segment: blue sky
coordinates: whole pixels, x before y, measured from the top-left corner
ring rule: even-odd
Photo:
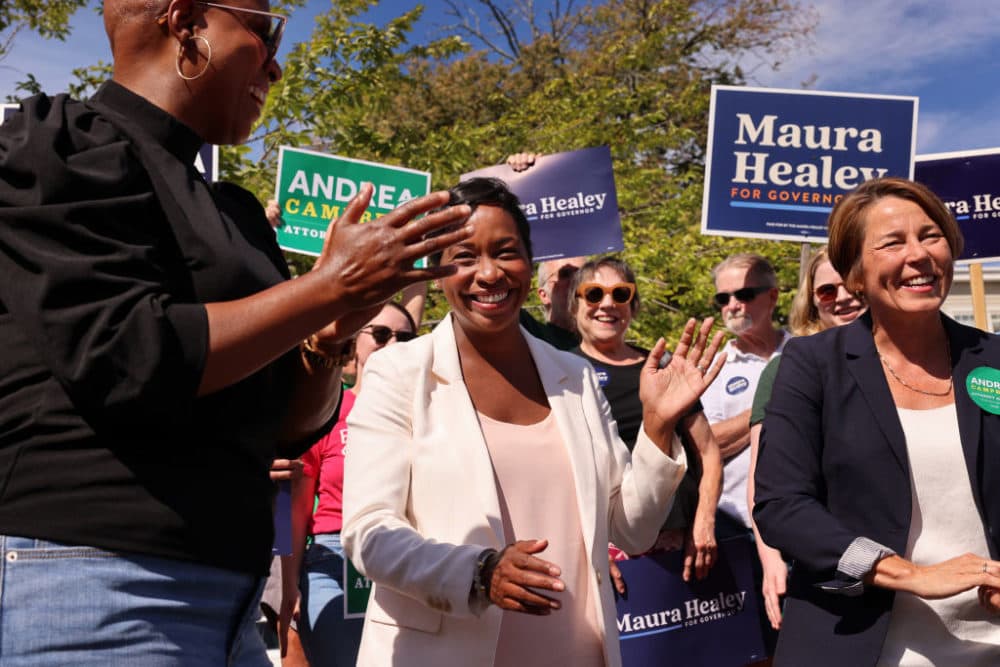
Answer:
[[[812,89],[877,94],[914,95],[920,98],[917,150],[920,154],[1000,146],[1000,18],[1000,2],[983,0],[917,1],[885,0],[813,0],[810,4],[820,21],[811,45],[785,55],[781,69],[774,73],[754,62],[745,63],[755,85],[798,89],[803,81],[814,80]],[[65,42],[44,40],[23,32],[16,37],[12,53],[0,63],[0,99],[13,92],[13,84],[31,71],[49,92],[61,91],[71,79],[72,68],[111,59],[100,18],[93,10],[83,10],[73,18],[73,35]],[[312,16],[329,6],[328,1],[311,0],[306,8],[293,14],[284,46],[309,36]],[[423,0],[427,10],[417,30],[440,36],[442,27],[453,21],[444,14],[446,5],[440,0]],[[384,1],[375,13],[376,21],[419,4],[416,0]]]

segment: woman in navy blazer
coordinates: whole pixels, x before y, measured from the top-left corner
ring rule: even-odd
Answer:
[[[890,178],[867,182],[841,200],[831,213],[829,254],[835,269],[869,302],[870,311],[853,323],[787,344],[765,420],[757,472],[754,515],[764,540],[794,560],[775,665],[1000,665],[1000,566],[997,560],[1000,532],[1000,416],[974,402],[966,380],[989,377],[989,369],[1000,365],[1000,343],[995,336],[958,324],[939,312],[953,279],[953,259],[961,253],[962,238],[952,215],[928,189],[909,180]]]

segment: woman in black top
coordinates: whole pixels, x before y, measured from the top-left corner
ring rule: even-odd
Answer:
[[[581,345],[573,351],[591,362],[610,406],[621,438],[629,448],[633,448],[642,417],[642,409],[638,393],[640,373],[649,351],[627,343],[625,339],[630,323],[640,304],[634,272],[625,262],[613,256],[606,256],[587,263],[578,271],[571,291],[577,329],[581,337]],[[687,446],[693,444],[698,456],[690,456],[691,468],[702,471],[698,482],[689,470],[678,492],[674,507],[665,524],[667,531],[661,538],[661,543],[679,545],[683,539],[686,553],[683,577],[688,581],[693,573],[697,579],[705,578],[715,559],[716,551],[714,520],[721,484],[722,465],[718,448],[699,404],[683,422],[680,429]],[[612,569],[616,585],[623,593],[623,585],[616,568]]]
[[[201,143],[231,143],[245,140],[281,70],[274,59],[285,18],[270,14],[265,0],[233,0],[225,4],[179,0],[106,0],[103,13],[115,60],[114,76],[85,104],[63,96],[30,98],[0,129],[0,471],[0,548],[3,552],[0,655],[27,656],[42,664],[257,665],[264,653],[252,651],[246,664],[233,657],[242,648],[235,622],[250,607],[259,578],[267,573],[271,541],[268,465],[277,452],[293,457],[333,424],[339,393],[338,353],[344,341],[393,293],[411,282],[447,275],[452,267],[414,270],[412,260],[468,236],[463,227],[426,241],[424,233],[468,216],[468,207],[447,209],[405,226],[412,217],[447,203],[447,193],[432,194],[364,226],[356,224],[372,195],[367,186],[328,231],[326,246],[313,271],[292,282],[260,206],[248,192],[226,183],[208,187],[191,165]],[[189,588],[232,603],[231,609],[206,619],[191,613],[201,605],[186,597]],[[153,590],[138,588],[136,569],[166,574]],[[112,580],[89,575],[88,563],[117,564]],[[64,564],[72,570],[64,582],[53,569]]]

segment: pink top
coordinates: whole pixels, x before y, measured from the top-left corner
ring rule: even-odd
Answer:
[[[337,423],[330,432],[310,448],[302,457],[305,475],[313,479],[318,479],[318,504],[307,525],[309,535],[340,532],[342,525],[343,481],[344,477],[344,448],[346,443],[347,429],[346,419],[355,402],[355,394],[348,390],[344,390]]]
[[[492,461],[499,494],[502,522],[507,543],[528,539],[548,539],[549,547],[536,556],[560,566],[566,589],[562,593],[546,592],[562,602],[562,607],[545,617],[509,611],[503,613],[494,667],[539,667],[543,665],[585,667],[605,665],[602,634],[597,615],[598,601],[593,599],[590,568],[583,539],[574,478],[565,443],[551,413],[543,421],[527,426],[502,423],[479,413],[482,430]]]

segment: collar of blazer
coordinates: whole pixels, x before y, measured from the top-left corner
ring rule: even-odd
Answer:
[[[588,390],[581,367],[586,361],[570,353],[559,351],[530,334],[522,327],[522,334],[527,342],[561,436],[565,443],[572,467],[585,545],[589,554],[594,547],[597,504],[594,500],[598,487],[593,450],[594,438],[589,427],[589,419],[600,419],[600,414],[588,415],[582,394]],[[462,391],[452,393],[452,417],[465,433],[478,433],[479,438],[469,441],[468,461],[476,490],[501,547],[509,543],[509,537],[503,534],[495,479],[488,451],[473,404],[465,387],[450,313],[432,331],[433,359],[430,371],[441,381]]]
[[[450,313],[441,320],[432,333],[434,350],[432,372],[442,380],[449,383],[464,382],[454,331],[452,317]],[[527,342],[534,362],[544,383],[554,381],[562,384],[566,382],[572,369],[560,363],[559,357],[544,349],[547,344],[531,335],[522,325],[521,332]]]
[[[873,336],[873,324],[869,311],[843,329],[845,340],[844,349],[848,368],[871,409],[893,453],[904,470],[908,470],[908,460],[904,435],[885,375],[882,370]],[[965,384],[968,374],[976,367],[989,364],[983,348],[988,334],[960,324],[942,314],[942,319],[949,341],[953,366],[952,375],[961,442],[976,504],[982,509],[977,471],[982,423],[982,410],[973,403],[967,392]]]

